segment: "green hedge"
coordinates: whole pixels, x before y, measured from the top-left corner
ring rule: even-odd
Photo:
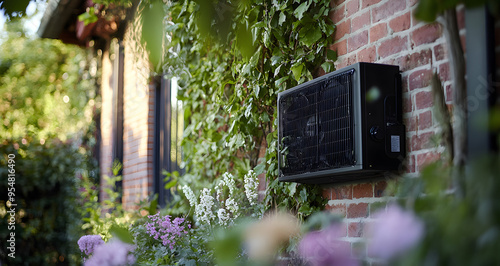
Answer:
[[[80,257],[77,242],[80,232],[81,219],[77,200],[79,179],[77,173],[85,158],[83,154],[79,153],[77,145],[62,143],[56,140],[49,140],[42,145],[38,140],[24,145],[19,141],[4,141],[0,146],[0,173],[2,177],[0,185],[0,244],[0,260],[7,265],[69,265],[79,263]],[[9,154],[15,155],[14,161],[15,179],[15,195],[8,195],[9,181],[13,179],[8,180],[9,162]],[[13,196],[15,205],[15,230],[11,230],[8,223],[10,219],[9,209],[6,205],[9,196]],[[10,258],[6,243],[12,232],[15,232],[15,258]]]

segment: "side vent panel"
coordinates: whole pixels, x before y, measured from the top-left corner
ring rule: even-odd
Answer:
[[[278,128],[279,146],[279,172],[281,181],[293,181],[307,183],[326,183],[354,179],[365,178],[383,170],[393,170],[393,164],[384,164],[381,170],[376,166],[363,165],[363,155],[366,151],[366,141],[373,141],[371,147],[381,147],[381,154],[386,157],[385,151],[388,146],[399,155],[404,148],[404,127],[398,119],[401,104],[396,102],[401,100],[400,89],[395,81],[399,76],[398,67],[363,63],[359,63],[352,66],[329,74],[286,91],[279,94],[278,101],[279,124]],[[367,86],[371,93],[385,100],[385,104],[375,107],[381,109],[382,121],[380,125],[370,127],[366,122],[367,116],[364,101],[370,100],[373,95],[366,95]],[[392,84],[391,88],[378,88],[375,81],[372,87],[364,79],[363,72],[368,71],[370,67],[376,67],[383,70],[385,66],[391,70],[379,78],[385,79],[383,83]],[[385,132],[396,132],[400,135],[385,136]],[[382,142],[386,139],[393,142],[388,144]],[[396,126],[398,130],[390,130],[391,126]],[[372,134],[377,137],[368,137]],[[381,155],[371,154],[376,157]]]

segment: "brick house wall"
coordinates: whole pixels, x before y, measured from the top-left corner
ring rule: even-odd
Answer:
[[[442,27],[438,23],[428,24],[416,20],[413,16],[417,0],[332,0],[334,7],[331,18],[336,26],[335,42],[330,49],[338,51],[338,59],[335,64],[337,69],[359,62],[369,62],[399,65],[402,75],[403,103],[403,116],[406,127],[407,161],[403,163],[406,167],[406,172],[414,176],[429,162],[439,159],[443,148],[434,146],[430,138],[439,130],[433,120],[432,99],[430,79],[434,71],[438,73],[443,83],[447,105],[452,103],[452,92],[445,40]],[[325,186],[322,194],[329,200],[326,209],[345,217],[344,224],[345,230],[344,239],[351,244],[352,251],[355,256],[364,257],[366,251],[363,245],[364,227],[370,222],[373,211],[386,205],[384,191],[387,185],[384,179]],[[463,44],[465,35],[464,8],[458,8],[458,21]]]
[[[146,61],[137,56],[136,49],[133,42],[128,40],[130,36],[130,29],[125,34],[124,41],[121,42],[123,53],[123,135],[122,182],[121,186],[123,191],[122,198],[123,208],[130,209],[136,207],[136,203],[148,197],[153,192],[153,153],[154,101],[154,93],[148,83],[149,69]],[[115,65],[118,58],[118,49],[119,45],[117,39],[107,43],[111,49],[107,49],[103,52],[101,96],[102,100],[101,123],[101,151],[100,158],[101,180],[101,199],[107,198],[102,189],[106,187],[103,177],[112,175],[112,164],[115,159],[113,152],[116,141],[113,109],[117,95],[115,91],[117,70]]]
[[[133,208],[138,201],[143,200],[151,194],[153,190],[153,142],[154,138],[153,134],[154,122],[154,92],[148,83],[149,73],[148,62],[139,58],[135,54],[134,42],[128,40],[130,32],[126,32],[124,44],[125,48],[124,85],[124,133],[123,137],[124,141],[123,174],[123,207],[127,209]]]

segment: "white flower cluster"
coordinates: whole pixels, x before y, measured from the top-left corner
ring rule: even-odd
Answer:
[[[225,205],[226,203],[226,208],[230,211],[234,218],[237,218],[239,216],[238,209],[239,211],[239,207],[237,203],[233,198],[230,197],[226,200]]]
[[[205,224],[206,224],[210,225],[211,221],[215,218],[215,216],[212,209],[214,206],[214,200],[213,196],[210,195],[210,191],[208,188],[204,188],[201,193],[200,198],[200,202],[195,207],[195,213],[198,218],[199,221]]]
[[[226,173],[223,174],[223,181],[222,181],[229,189],[231,195],[233,195],[234,191],[236,188],[234,177],[231,173],[226,172]]]
[[[252,171],[254,170],[250,170],[244,177],[244,185],[245,191],[247,198],[252,206],[256,204],[257,203],[258,195],[258,191],[257,193],[258,187],[258,180],[257,175]]]
[[[189,202],[191,207],[196,207],[197,203],[197,199],[195,195],[189,186],[185,185],[182,188],[182,190],[184,193]]]
[[[219,224],[223,226],[227,226],[229,224],[230,220],[230,215],[224,208],[220,208],[217,213],[217,215],[219,219]]]

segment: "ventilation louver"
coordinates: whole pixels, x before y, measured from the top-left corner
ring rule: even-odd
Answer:
[[[402,122],[400,73],[397,66],[363,63],[358,63],[352,66],[336,71],[281,93],[278,97],[279,124],[278,129],[279,141],[278,154],[280,180],[308,183],[324,183],[372,177],[385,171],[399,169],[405,154],[405,130]]]

